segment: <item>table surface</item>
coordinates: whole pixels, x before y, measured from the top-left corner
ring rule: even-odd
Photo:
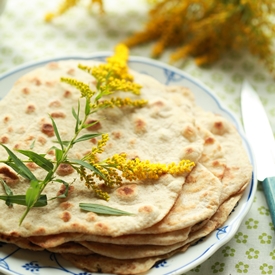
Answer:
[[[146,20],[148,7],[145,0],[128,1],[128,0],[105,1],[106,15],[99,15],[96,7],[89,10],[85,7],[88,3],[82,0],[77,7],[73,8],[61,17],[55,19],[50,25],[42,21],[46,12],[55,10],[59,1],[52,1],[34,0],[30,1],[16,0],[9,0],[4,12],[0,17],[0,74],[19,65],[41,59],[62,56],[70,54],[87,54],[99,51],[112,51],[115,45],[124,39],[131,33],[141,29]],[[232,239],[205,262],[185,274],[189,275],[196,274],[275,274],[275,265],[274,228],[261,186],[259,183],[251,209],[243,221],[238,231]],[[213,93],[240,119],[240,92],[243,79],[247,79],[253,84],[264,104],[274,132],[275,132],[275,84],[274,80],[267,70],[259,63],[257,59],[247,54],[236,54],[230,53],[215,64],[206,68],[198,68],[191,58],[173,65],[199,79],[212,89]],[[131,55],[150,57],[150,52],[152,48],[152,43],[136,47],[131,50]],[[167,51],[159,60],[169,63],[169,52]]]

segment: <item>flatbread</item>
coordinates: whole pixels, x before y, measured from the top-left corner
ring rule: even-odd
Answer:
[[[221,203],[225,201],[232,196],[242,190],[250,183],[252,172],[252,167],[247,154],[240,135],[234,125],[225,118],[210,112],[206,112],[200,108],[196,107],[198,114],[198,118],[197,120],[200,126],[207,129],[216,136],[215,137],[220,143],[222,147],[226,164],[224,173],[222,178],[223,190],[220,200],[221,200]]]
[[[16,205],[12,208],[7,208],[1,200],[0,205],[4,208],[7,214],[0,217],[0,230],[3,234],[24,237],[47,235],[68,232],[75,232],[111,236],[118,236],[138,231],[148,227],[162,220],[174,204],[184,183],[187,174],[179,176],[164,175],[158,181],[125,182],[123,186],[110,191],[110,200],[106,202],[95,197],[78,178],[75,172],[60,178],[73,184],[67,201],[57,200],[50,201],[46,207],[32,209],[21,226],[17,225],[26,207]],[[135,80],[143,86],[141,97],[149,100],[149,105],[138,110],[130,108],[114,109],[105,109],[90,119],[100,119],[100,131],[110,133],[110,140],[102,156],[104,158],[111,156],[115,153],[126,152],[129,158],[138,157],[143,160],[148,159],[152,162],[178,162],[182,159],[190,159],[197,162],[201,155],[203,147],[203,139],[195,133],[191,141],[182,134],[184,123],[194,124],[194,117],[190,102],[183,97],[181,107],[173,108],[174,100],[173,94],[167,93],[166,87],[150,77],[135,73]],[[80,61],[62,61],[38,69],[24,76],[18,81],[10,93],[15,97],[20,98],[24,97],[24,104],[20,100],[16,109],[29,122],[31,117],[32,122],[23,136],[15,142],[7,140],[6,145],[12,148],[28,149],[35,139],[34,150],[38,153],[44,153],[55,144],[56,137],[49,131],[51,123],[48,114],[53,114],[62,139],[67,140],[74,134],[74,117],[70,114],[72,107],[76,108],[79,91],[65,83],[59,82],[62,76],[73,77],[91,83],[91,76],[76,67]],[[135,214],[130,216],[106,217],[80,211],[79,202],[100,203]],[[93,144],[89,141],[75,145],[71,153],[71,158],[80,158],[84,156]],[[11,183],[15,194],[24,194],[30,183],[19,177],[17,182]],[[55,197],[61,187],[56,184],[49,184],[45,190],[48,198]],[[17,121],[11,114],[5,128],[16,129]],[[33,173],[40,178],[46,173],[39,168],[33,167]],[[2,171],[7,177],[12,174],[4,165]],[[91,61],[80,62],[92,66],[98,63]],[[3,100],[2,104],[10,105],[10,97]],[[171,138],[178,146],[171,147]],[[6,154],[1,147],[0,153],[4,158]],[[6,113],[1,115],[0,120],[5,120]],[[37,85],[33,85],[34,78]],[[3,131],[0,136],[4,135]]]
[[[101,243],[117,244],[130,245],[169,245],[186,240],[192,227],[188,227],[183,229],[164,233],[156,234],[137,234],[125,235],[117,237],[101,236],[97,235],[74,233],[63,233],[55,235],[43,236],[37,236],[29,237],[28,240],[37,245],[44,248],[52,248],[60,245],[64,243],[74,241],[74,242],[89,241]]]
[[[199,163],[198,163],[187,178],[186,183],[183,185],[181,194],[171,210],[160,222],[139,232],[141,234],[154,234],[176,230],[192,226],[211,217],[217,210],[220,204],[220,198],[222,191],[222,185],[219,179],[212,174],[209,170]]]

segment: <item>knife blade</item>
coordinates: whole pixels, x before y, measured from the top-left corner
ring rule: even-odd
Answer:
[[[245,133],[249,142],[252,147],[252,151],[256,160],[256,169],[257,179],[262,182],[263,189],[274,227],[275,225],[275,142],[273,132],[268,119],[266,112],[258,95],[249,82],[244,81],[241,93],[241,108]]]

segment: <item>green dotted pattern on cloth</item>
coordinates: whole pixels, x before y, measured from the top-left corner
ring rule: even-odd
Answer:
[[[132,33],[141,29],[146,21],[148,7],[145,0],[104,0],[106,11],[106,15],[99,15],[96,5],[91,9],[87,9],[88,3],[82,0],[78,6],[71,9],[61,17],[55,19],[50,25],[43,21],[45,13],[55,10],[60,1],[52,1],[34,0],[30,1],[16,0],[8,0],[5,11],[0,17],[0,73],[3,73],[21,64],[47,58],[63,56],[70,54],[88,54],[100,51],[112,51],[115,45]],[[183,275],[206,274],[275,274],[275,244],[274,229],[261,186],[259,183],[251,209],[243,221],[238,231],[233,238],[206,261]],[[199,79],[212,89],[218,98],[240,119],[240,91],[242,82],[245,78],[252,83],[264,104],[274,132],[275,132],[275,83],[273,78],[259,62],[256,58],[245,53],[241,54],[231,53],[213,65],[206,68],[198,68],[191,59],[178,62],[173,65]],[[131,55],[150,57],[152,44],[145,44],[132,49]],[[167,51],[159,60],[169,64],[169,55],[171,51]]]

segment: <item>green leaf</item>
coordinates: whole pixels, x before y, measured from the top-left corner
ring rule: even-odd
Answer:
[[[74,117],[76,120],[75,129],[75,133],[77,133],[79,128],[78,128],[81,123],[80,118],[79,120],[80,107],[80,103],[78,99],[77,113],[73,107],[72,109],[72,113]]]
[[[26,195],[10,195],[2,196],[0,194],[0,199],[6,201],[8,201],[13,204],[17,204],[27,206],[26,197]],[[34,205],[33,207],[42,207],[47,205],[47,196],[45,195],[40,195],[39,199],[37,201]]]
[[[57,148],[55,148],[55,154],[57,163],[58,162],[62,161],[63,155],[63,151]]]
[[[55,134],[57,138],[59,143],[61,146],[62,150],[64,150],[64,147],[61,139],[59,133],[57,126],[53,118],[50,116],[50,118],[52,122]]]
[[[19,175],[29,180],[36,180],[36,178],[26,165],[8,148],[5,145],[1,144],[1,145],[7,152],[12,162],[9,160],[5,162],[3,162],[15,170]]]
[[[79,119],[77,114],[74,108],[72,108],[72,113],[74,118],[78,121],[78,119]]]
[[[74,144],[78,142],[80,142],[94,138],[103,135],[101,134],[88,134],[84,135],[80,137],[74,141]]]
[[[2,178],[0,178],[0,180],[6,194],[6,195],[11,196],[13,195],[13,193],[11,189],[10,188]],[[11,200],[6,200],[6,202],[5,202],[8,207],[9,205],[9,207],[13,205],[10,201]]]
[[[70,185],[66,182],[64,180],[58,179],[53,180],[56,182],[59,182],[63,184],[66,188],[63,194],[60,195],[52,198],[50,200],[56,199],[59,198],[66,198],[68,195],[68,193]]]
[[[70,143],[70,141],[64,140],[62,140],[62,144],[65,146],[68,146]],[[59,141],[55,140],[57,141],[53,141],[53,143],[58,143],[59,145]],[[55,146],[55,148],[56,148],[56,147]]]
[[[75,164],[75,163],[80,165],[92,171],[98,175],[103,179],[106,180],[106,177],[96,168],[90,164],[82,160],[77,159],[73,159],[71,160],[70,161],[70,162]]]
[[[34,139],[30,146],[31,151],[34,147],[35,145],[35,140]]]
[[[85,211],[92,212],[103,215],[113,215],[118,216],[129,215],[133,215],[135,214],[131,213],[121,210],[107,206],[102,205],[98,204],[86,203],[79,203],[79,207],[83,210]]]
[[[90,113],[90,108],[91,110],[90,105],[90,100],[87,96],[86,98],[85,109],[85,114],[87,117]]]
[[[32,151],[24,150],[16,150],[19,152],[24,155],[28,157],[35,163],[42,168],[47,171],[51,171],[53,168],[54,167],[52,162],[45,158],[43,156],[36,153]]]
[[[93,126],[99,122],[97,121],[95,121],[89,124],[85,124],[84,123],[83,128],[88,128],[92,126]]]
[[[11,189],[10,188],[2,178],[0,178],[0,181],[4,189],[5,193],[9,196],[13,195],[13,193]]]
[[[26,204],[28,208],[32,208],[39,197],[40,193],[40,185],[38,180],[32,180],[29,187],[26,192]]]

